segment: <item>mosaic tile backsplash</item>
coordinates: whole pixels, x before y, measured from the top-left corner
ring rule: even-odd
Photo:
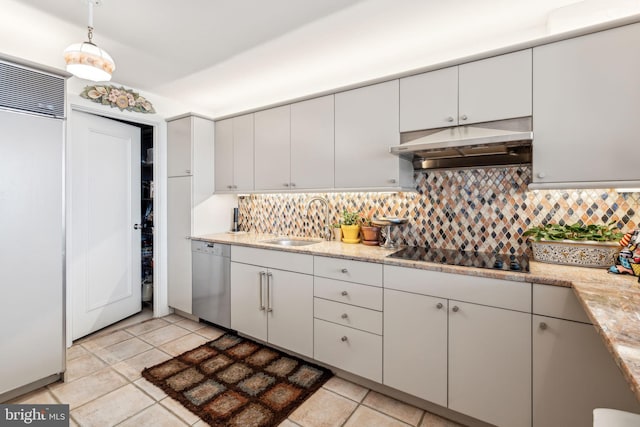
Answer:
[[[442,170],[415,174],[416,193],[317,193],[328,200],[331,223],[338,222],[342,210],[357,211],[366,216],[393,216],[409,218],[408,224],[392,228],[391,236],[394,241],[406,245],[519,254],[528,250],[522,234],[528,227],[550,222],[570,224],[581,221],[585,223],[607,223],[613,220],[624,231],[632,230],[640,225],[640,193],[618,193],[613,190],[529,190],[526,185],[531,179],[531,167],[512,167],[460,170]],[[239,198],[241,229],[252,232],[305,237],[321,237],[324,221],[324,207],[317,201],[307,208],[307,202],[314,194],[254,194]]]

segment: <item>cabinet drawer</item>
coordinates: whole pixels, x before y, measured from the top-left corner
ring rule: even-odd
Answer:
[[[384,288],[393,289],[426,295],[463,301],[502,308],[526,312],[531,312],[531,284],[513,281],[471,276],[410,268],[385,265],[384,270]]]
[[[382,264],[378,264],[366,262],[341,259],[315,256],[314,259],[314,274],[317,276],[376,286],[382,286]]]
[[[358,284],[319,277],[314,277],[314,296],[330,300],[376,310],[382,310],[382,298],[383,293],[382,288]]]
[[[577,298],[572,288],[537,284],[533,284],[533,313],[557,318],[571,320],[586,323],[591,323],[591,322]]]
[[[314,298],[314,317],[320,319],[340,324],[376,334],[382,335],[382,312],[367,309],[317,298]]]
[[[380,383],[382,382],[382,340],[381,336],[320,320],[314,319],[314,359],[343,370]]]
[[[237,262],[290,271],[308,274],[313,274],[313,256],[311,255],[287,252],[283,251],[253,248],[254,247],[235,246],[231,246],[231,260]]]

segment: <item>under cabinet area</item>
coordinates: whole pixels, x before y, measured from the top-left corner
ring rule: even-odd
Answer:
[[[309,357],[313,357],[313,259],[311,255],[294,254],[283,252],[236,246],[231,247],[231,328],[258,339]]]
[[[533,284],[533,320],[532,324],[533,362],[533,427],[557,426],[572,427],[591,425],[595,408],[610,408],[640,413],[640,407],[624,378],[594,327],[588,323],[588,319],[571,288]]]
[[[531,284],[384,265],[384,384],[483,421],[502,426],[528,426],[531,422]]]
[[[400,79],[400,131],[404,132],[461,125],[528,116],[532,115],[532,56],[531,49],[525,50],[459,65]]]

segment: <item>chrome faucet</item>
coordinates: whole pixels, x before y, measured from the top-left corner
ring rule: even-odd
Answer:
[[[319,196],[315,196],[309,199],[306,205],[307,215],[308,217],[309,207],[314,201],[318,201],[324,204],[325,210],[325,215],[324,236],[325,240],[331,240],[332,236],[331,228],[329,222],[329,204],[326,198]]]

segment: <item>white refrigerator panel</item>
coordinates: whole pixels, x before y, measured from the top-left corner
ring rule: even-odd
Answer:
[[[20,387],[64,371],[63,312],[63,259],[64,235],[63,120],[54,119],[4,111],[0,111],[0,293],[0,354],[2,358],[0,365],[0,401],[3,394]]]

